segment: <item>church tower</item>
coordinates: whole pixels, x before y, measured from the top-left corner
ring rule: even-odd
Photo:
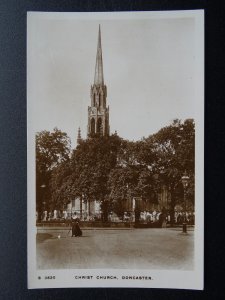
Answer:
[[[108,136],[110,131],[109,124],[109,107],[107,107],[106,99],[107,95],[107,88],[104,83],[103,70],[102,49],[101,44],[101,35],[100,24],[99,27],[98,37],[97,50],[95,70],[94,83],[91,87],[90,95],[91,97],[91,106],[88,107],[88,137],[91,137],[95,135],[104,136]]]

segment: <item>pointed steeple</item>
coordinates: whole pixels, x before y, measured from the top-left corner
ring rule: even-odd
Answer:
[[[79,126],[78,130],[77,143],[78,144],[80,144],[81,140],[82,140],[81,135],[81,131]]]
[[[91,106],[88,107],[88,127],[87,134],[88,138],[95,136],[107,136],[110,134],[109,117],[109,106],[107,106],[107,88],[105,84],[104,85],[103,70],[102,48],[101,45],[101,30],[99,25],[98,37],[97,50],[95,70],[94,83],[91,87],[90,92],[91,102]]]
[[[94,84],[97,85],[104,85],[103,68],[102,52],[101,41],[101,31],[100,26],[99,24],[98,41],[97,49],[96,62],[95,71]]]

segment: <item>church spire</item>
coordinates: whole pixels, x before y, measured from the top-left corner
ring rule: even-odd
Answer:
[[[101,31],[100,26],[99,24],[98,40],[97,51],[96,60],[95,71],[94,84],[97,85],[104,85],[103,70],[102,50],[101,43]]]
[[[108,136],[110,132],[109,121],[109,106],[107,106],[107,88],[105,84],[104,85],[103,70],[102,50],[101,45],[101,35],[100,24],[99,26],[98,37],[97,48],[97,52],[95,70],[94,84],[91,87],[90,95],[91,97],[91,106],[88,107],[88,128],[87,133],[88,137],[101,136]]]

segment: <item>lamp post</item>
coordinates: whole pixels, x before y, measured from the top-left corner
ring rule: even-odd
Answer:
[[[185,172],[181,179],[183,185],[184,191],[184,212],[185,216],[184,214],[183,227],[183,233],[187,233],[187,229],[186,216],[186,192],[189,181],[189,177],[186,172],[186,169]]]

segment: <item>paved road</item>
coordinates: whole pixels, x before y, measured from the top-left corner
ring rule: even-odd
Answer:
[[[107,268],[132,269],[160,269],[189,270],[193,269],[194,263],[194,233],[193,229],[189,231],[187,235],[183,235],[180,228],[164,228],[156,229],[151,228],[147,229],[90,229],[84,229],[82,237],[77,238],[68,236],[68,230],[51,230],[37,234],[37,267],[40,269],[66,269],[70,268],[77,269]]]

